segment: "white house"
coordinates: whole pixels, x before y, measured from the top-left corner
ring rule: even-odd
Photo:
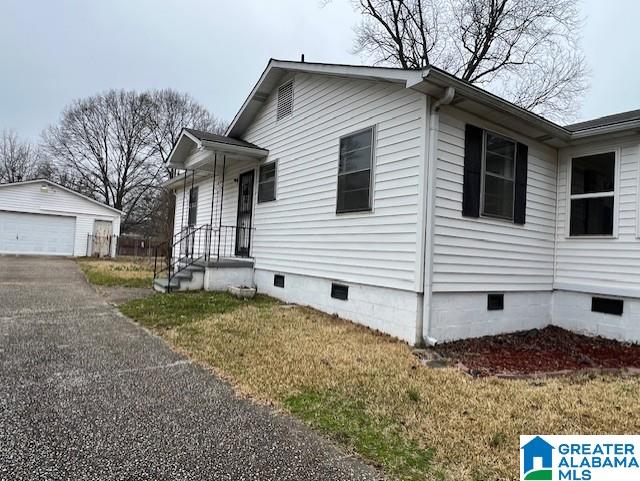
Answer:
[[[413,343],[429,343],[554,325],[623,340],[640,342],[640,227],[639,212],[640,110],[562,127],[437,69],[409,70],[271,60],[224,136],[184,129],[167,162],[181,173],[168,183],[176,192],[174,253],[168,279],[158,280],[156,287],[224,289],[227,284],[253,284],[260,292],[336,314]]]
[[[8,184],[0,184],[0,254],[58,255],[71,256],[83,256],[93,254],[92,249],[100,249],[98,253],[115,255],[116,243],[108,241],[119,234],[121,215],[120,211],[48,180],[33,180]],[[106,241],[89,245],[89,237],[95,235]]]

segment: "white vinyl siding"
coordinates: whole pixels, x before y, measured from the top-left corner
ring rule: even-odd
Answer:
[[[637,236],[638,230],[638,186],[639,178],[638,165],[640,161],[640,135],[613,143],[611,142],[585,145],[578,148],[560,150],[560,162],[558,180],[556,271],[555,288],[614,295],[640,297],[640,240]],[[602,238],[592,237],[569,237],[568,201],[568,190],[570,158],[605,151],[616,151],[619,164],[616,169],[616,200],[614,204],[614,236]]]
[[[272,93],[246,133],[244,139],[269,150],[269,160],[278,160],[278,196],[277,201],[256,205],[254,249],[256,268],[380,286],[414,290],[417,284],[416,254],[418,215],[418,186],[424,151],[424,117],[426,110],[426,100],[424,96],[394,84],[298,73],[295,78],[293,115],[276,122],[277,93]],[[373,125],[376,130],[373,189],[372,195],[374,212],[336,215],[337,181],[340,137]]]
[[[237,222],[238,185],[237,180],[239,175],[250,170],[255,170],[255,181],[257,181],[258,165],[256,161],[244,160],[227,161],[224,178],[224,189],[222,189],[222,160],[218,158],[215,183],[215,197],[213,203],[213,216],[211,216],[212,206],[213,176],[201,177],[196,172],[196,179],[193,185],[198,187],[198,202],[195,228],[205,225],[212,224],[216,233],[221,224],[220,255],[230,256],[234,254],[235,240],[235,232],[233,228]],[[186,192],[183,188],[183,184],[175,188],[176,197],[174,223],[174,242],[178,240],[181,230],[188,226],[188,213],[189,193],[192,183],[190,174],[186,184]],[[215,254],[218,240],[215,233],[214,235],[211,254]],[[254,219],[255,217],[255,205],[257,201],[257,182],[254,183]],[[204,246],[204,236],[201,242]]]
[[[485,122],[451,107],[441,109],[439,132],[434,235],[434,261],[433,292],[470,292],[551,290],[553,281],[553,268],[556,189],[556,151],[501,127]],[[467,122],[529,145],[526,225],[514,225],[511,221],[484,217],[476,218],[464,218],[462,214],[465,126]]]

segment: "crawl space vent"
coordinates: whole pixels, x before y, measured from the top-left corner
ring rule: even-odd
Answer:
[[[293,83],[292,81],[279,87],[278,91],[277,114],[277,121],[289,115],[291,115],[293,106]]]
[[[332,283],[331,288],[331,297],[336,299],[343,300],[347,300],[348,298],[348,286],[340,284],[334,283]]]
[[[488,294],[487,299],[487,308],[489,311],[500,310],[504,310],[504,294]]]
[[[592,312],[596,312],[616,315],[621,316],[623,313],[623,300],[619,299],[615,299],[598,297],[592,297]]]
[[[285,279],[284,275],[279,274],[275,274],[274,277],[274,285],[275,287],[284,288],[285,286]]]

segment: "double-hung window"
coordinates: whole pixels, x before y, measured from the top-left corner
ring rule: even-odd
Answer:
[[[190,189],[189,195],[188,214],[188,226],[195,226],[197,221],[198,192],[198,188],[197,186]]]
[[[482,209],[483,215],[513,220],[514,214],[515,181],[516,161],[516,143],[509,139],[485,131],[482,179],[483,186]]]
[[[261,165],[259,170],[258,191],[258,203],[262,203],[272,201],[276,199],[276,185],[277,165],[276,161]]]
[[[367,211],[371,210],[372,169],[374,154],[373,144],[374,140],[374,127],[363,130],[340,138],[337,195],[337,213]]]
[[[602,153],[578,157],[574,157],[571,162],[570,209],[570,236],[581,236],[598,235],[611,236],[614,232],[615,179],[616,165],[616,156],[615,152]]]

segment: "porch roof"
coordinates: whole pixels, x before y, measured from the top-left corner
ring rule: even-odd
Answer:
[[[227,161],[235,159],[262,159],[268,155],[268,150],[259,147],[254,144],[235,138],[194,129],[184,128],[172,149],[166,161],[168,168],[195,170],[209,163],[215,154],[226,157]]]

